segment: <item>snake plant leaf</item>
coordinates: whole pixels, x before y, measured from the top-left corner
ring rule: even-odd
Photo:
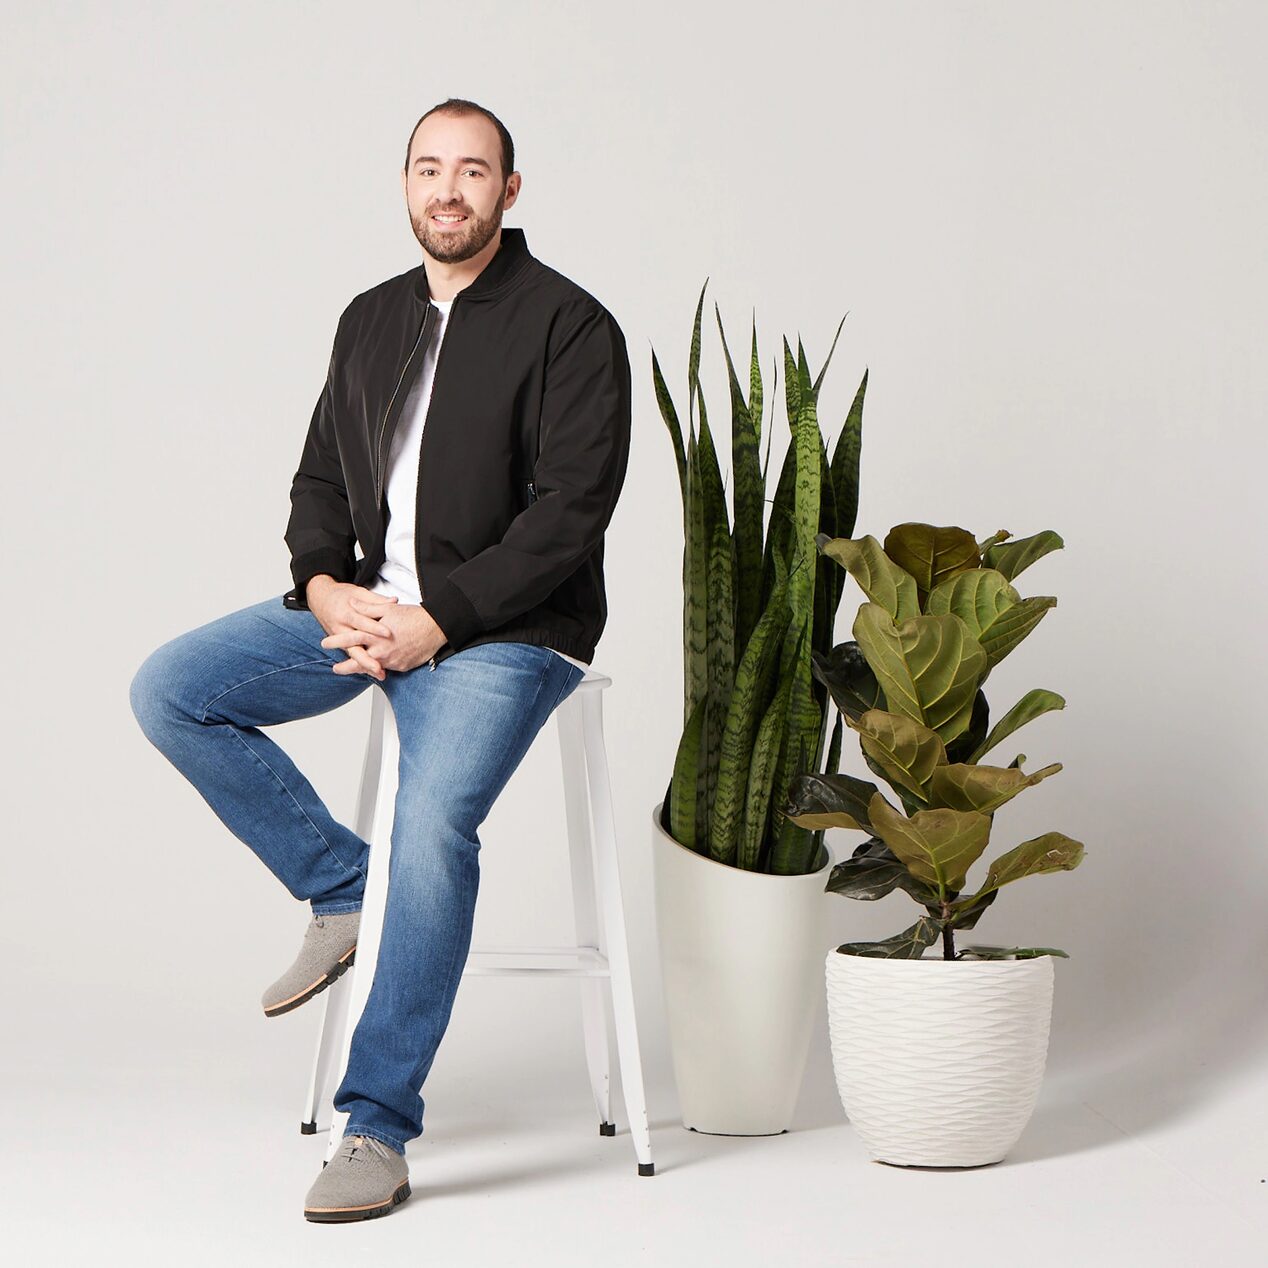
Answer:
[[[701,478],[699,448],[693,430],[688,437],[688,484],[689,519],[684,550],[684,726],[696,705],[707,693],[707,600],[709,538],[705,518],[705,499],[700,490]]]
[[[762,595],[762,559],[765,492],[758,453],[758,439],[729,350],[720,311],[715,301],[715,315],[727,365],[732,421],[733,527],[732,534],[735,552],[735,624],[737,649],[745,647],[761,613]]]
[[[839,953],[881,958],[920,959],[927,948],[935,943],[941,934],[941,922],[929,916],[922,916],[917,922],[895,937],[880,941],[863,941],[843,944],[835,948]]]
[[[955,958],[972,958],[998,960],[1003,959],[1026,959],[1046,955],[1069,958],[1068,954],[1060,949],[1047,947],[1027,948],[977,945],[963,948]]]
[[[751,331],[750,375],[750,390],[748,402],[748,413],[754,429],[755,439],[760,443],[763,424],[763,385],[760,367],[755,316],[755,309],[752,314]]]
[[[686,458],[682,433],[676,410],[653,349],[652,356],[652,366],[654,390],[659,410],[669,432],[673,446],[685,511],[687,503],[687,481]]]
[[[822,440],[817,419],[816,406],[803,356],[797,372],[799,380],[799,406],[793,444],[796,450],[793,507],[796,557],[811,564],[790,577],[789,598],[795,621],[811,608],[816,575],[814,566],[819,556],[814,544],[822,509],[821,486],[821,452]]]
[[[872,796],[878,792],[876,785],[845,773],[829,774],[807,772],[797,774],[790,783],[783,814],[799,826],[814,829],[831,827],[873,832],[868,816],[868,805]]]
[[[721,523],[724,527],[728,527],[725,490],[716,448],[708,419],[703,391],[697,386],[697,391],[700,414],[698,445],[701,478],[699,490],[704,502],[704,512],[706,539],[711,549],[715,525]]]
[[[778,755],[784,728],[785,715],[793,679],[791,675],[785,675],[759,726],[754,743],[747,785],[744,816],[741,826],[736,865],[747,870],[757,871],[765,836]]]
[[[700,769],[700,753],[706,713],[707,697],[702,695],[697,702],[681,735],[674,763],[668,812],[670,833],[676,841],[687,848],[703,853],[704,841],[698,841],[696,829],[696,815],[698,780]]]
[[[974,898],[979,897],[1006,884],[1028,876],[1074,869],[1084,858],[1084,845],[1058,832],[1049,832],[1020,844],[997,858],[989,865],[986,879]]]
[[[937,732],[908,717],[881,709],[871,709],[848,724],[859,733],[862,750],[885,774],[886,781],[896,790],[905,789],[921,807],[930,804],[929,786],[936,770],[946,763],[945,747]]]
[[[766,450],[762,465],[763,479],[763,487],[766,486],[769,469],[770,450],[773,436],[775,431],[773,415],[774,411],[772,406],[772,419],[771,424],[766,430]],[[776,358],[772,365],[772,394],[776,390],[778,382],[778,363]],[[757,416],[761,418],[760,410]]]
[[[698,395],[699,381],[699,369],[701,349],[701,327],[704,295],[709,280],[707,276],[700,292],[694,317],[692,335],[689,354],[688,381],[689,403],[689,423],[695,419],[690,409]]]
[[[896,526],[889,531],[883,544],[884,553],[896,564],[908,572],[915,580],[920,604],[923,611],[928,594],[946,579],[963,570],[979,568],[981,562],[976,541],[966,530],[953,526],[936,526],[920,522],[906,522]]]
[[[929,786],[931,808],[946,808],[991,813],[1025,788],[1033,785],[1062,769],[1062,763],[1053,763],[1030,774],[1023,773],[1019,768],[945,762],[933,771]]]
[[[1051,551],[1065,546],[1062,538],[1054,530],[1044,530],[1032,536],[990,546],[985,552],[983,562],[986,567],[995,569],[1011,580],[1015,578],[1026,568]]]
[[[998,890],[992,890],[986,894],[959,901],[948,906],[945,921],[946,927],[957,930],[974,928],[982,914],[992,903],[998,895]]]
[[[980,678],[986,668],[986,655],[965,623],[953,613],[939,615],[921,614],[896,624],[884,608],[870,601],[860,605],[853,627],[854,636],[881,685],[889,711],[902,714],[938,732],[946,745],[968,727]]]
[[[837,512],[836,535],[849,538],[854,534],[858,506],[862,419],[868,374],[866,368],[835,446],[830,465],[830,470]]]
[[[724,728],[735,681],[734,576],[734,546],[724,518],[713,525],[713,538],[709,566],[709,607],[708,692],[710,703],[704,731],[706,779],[705,801],[702,811],[707,825],[712,823]],[[714,844],[711,838],[710,851],[712,855]]]
[[[940,901],[946,901],[949,892],[962,890],[966,871],[981,854],[988,843],[991,821],[986,814],[945,809],[922,810],[909,817],[902,815],[891,806],[881,793],[877,792],[869,803],[869,818],[875,831],[902,861],[916,878],[936,887]]]
[[[848,315],[848,310],[843,316],[834,335],[830,348],[824,363],[814,381],[813,388],[816,400],[820,390],[821,384],[829,365],[845,320]]]
[[[827,654],[812,652],[812,671],[817,679],[825,685],[839,711],[851,718],[857,718],[869,709],[884,706],[884,696],[879,684],[856,641],[850,640],[836,646]]]
[[[773,681],[779,653],[791,616],[786,600],[787,572],[781,557],[776,555],[778,581],[765,610],[749,639],[735,676],[722,736],[712,816],[710,849],[711,857],[730,864],[735,857],[756,730],[773,694]]]
[[[983,755],[1028,722],[1048,711],[1065,708],[1065,700],[1059,694],[1046,689],[1033,689],[1025,694],[996,724],[985,738],[965,760],[971,763],[977,763]]]
[[[791,688],[786,712],[784,733],[774,779],[774,804],[777,810],[786,800],[788,786],[794,776],[812,767],[817,769],[825,718],[823,707],[814,696],[808,648],[813,634],[813,612],[806,608],[790,662]],[[811,869],[810,862],[814,857],[812,834],[789,820],[781,813],[774,827],[768,870],[774,874],[785,875],[800,874]]]
[[[783,342],[785,381],[785,402],[790,433],[795,433],[797,421],[800,414],[800,381],[786,335]]]
[[[816,536],[816,546],[822,553],[841,565],[854,579],[870,600],[884,609],[897,623],[920,614],[921,610],[915,580],[906,570],[897,566],[882,549],[880,542],[870,534],[856,540],[842,537],[828,538],[826,534]]]

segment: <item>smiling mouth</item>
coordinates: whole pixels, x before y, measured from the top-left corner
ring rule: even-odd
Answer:
[[[431,218],[434,222],[443,226],[454,225],[464,223],[467,217],[464,215],[458,215],[451,219],[443,219],[437,215],[433,215]]]

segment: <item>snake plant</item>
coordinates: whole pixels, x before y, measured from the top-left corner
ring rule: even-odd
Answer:
[[[818,421],[818,395],[844,316],[820,372],[812,381],[800,337],[795,361],[784,337],[784,401],[790,433],[766,529],[764,519],[774,408],[761,464],[764,393],[754,317],[747,396],[736,373],[716,302],[715,313],[729,377],[733,524],[728,518],[726,495],[699,375],[702,313],[707,277],[696,308],[689,354],[687,442],[653,348],[652,370],[657,403],[673,442],[683,506],[683,728],[661,814],[662,826],[678,843],[726,866],[783,875],[806,874],[821,865],[824,832],[773,817],[795,772],[820,768],[829,704],[825,686],[813,676],[811,655],[830,651],[844,574],[816,550],[816,535],[849,536],[858,507],[858,472],[866,371],[829,459]],[[829,745],[827,771],[838,767],[842,735],[839,717]]]
[[[955,953],[954,932],[973,928],[1003,885],[1023,877],[1075,868],[1084,856],[1084,845],[1056,831],[1023,842],[993,860],[980,887],[965,896],[967,870],[987,848],[996,808],[1063,768],[1059,762],[1025,774],[1020,753],[1006,766],[982,764],[983,756],[1030,720],[1066,704],[1060,694],[1044,689],[1029,690],[988,731],[990,712],[982,686],[993,668],[1031,632],[1056,600],[1053,596],[1022,597],[1012,582],[1025,568],[1064,542],[1050,529],[1013,542],[1004,530],[980,543],[963,528],[911,522],[895,526],[884,540],[816,537],[819,552],[852,575],[866,596],[853,623],[854,638],[815,660],[815,672],[859,738],[866,766],[887,783],[902,806],[901,812],[871,782],[846,774],[797,773],[782,813],[806,830],[839,827],[868,833],[868,839],[832,869],[825,890],[870,901],[901,888],[929,913],[898,935],[881,941],[848,943],[837,948],[841,953],[890,958],[916,958],[941,937],[944,958],[1027,958],[1045,954],[1065,956],[1059,949],[974,946]]]

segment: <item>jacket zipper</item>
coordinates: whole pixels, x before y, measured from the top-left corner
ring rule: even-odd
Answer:
[[[423,339],[433,326],[433,308],[429,301],[416,339],[399,376],[386,410],[376,446],[377,471],[376,488],[376,513],[382,516],[385,478],[387,462],[383,450],[393,406],[405,377]],[[421,597],[422,583],[417,554],[417,522],[415,532],[415,562]],[[436,667],[434,654],[429,661],[429,669],[434,671]],[[386,535],[386,520],[381,531]],[[421,467],[421,440],[420,436],[420,471]]]
[[[387,407],[376,446],[377,472],[376,490],[377,496],[376,508],[381,514],[386,468],[386,460],[383,450],[383,443],[387,433],[391,410],[406,375],[425,333],[429,330],[432,320],[432,308],[429,302],[428,307],[415,342],[403,367]]]
[[[432,395],[429,399],[427,412],[424,416],[422,428],[420,432],[418,468],[416,475],[414,549],[416,577],[418,583],[421,601],[424,595],[423,575],[419,553],[420,497],[421,493],[423,440],[443,356],[447,338],[442,338],[433,370],[432,385]],[[455,294],[447,319],[447,325],[452,322],[454,311],[459,301],[461,290]],[[429,659],[429,670],[434,672],[437,667],[436,659],[439,651]],[[429,318],[431,313],[431,307],[429,302]]]

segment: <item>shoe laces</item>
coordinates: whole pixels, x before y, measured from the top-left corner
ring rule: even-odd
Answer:
[[[364,1155],[368,1152],[382,1158],[388,1155],[390,1147],[375,1138],[362,1135],[351,1135],[343,1138],[339,1153],[343,1157],[348,1161],[368,1161]]]

